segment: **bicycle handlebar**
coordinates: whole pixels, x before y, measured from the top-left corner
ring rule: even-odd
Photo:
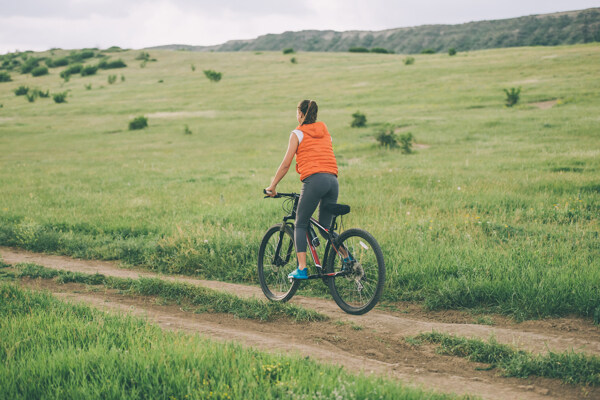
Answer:
[[[292,198],[299,197],[299,194],[295,193],[285,193],[279,192],[274,196],[269,196],[266,190],[267,189],[263,189],[263,194],[266,194],[265,198],[275,198],[288,197]]]

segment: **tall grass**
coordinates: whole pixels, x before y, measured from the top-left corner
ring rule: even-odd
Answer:
[[[47,294],[18,289],[15,285],[0,282],[0,338],[0,397],[14,399],[49,398],[126,399],[152,398],[159,399],[181,398],[250,399],[292,398],[297,399],[329,399],[338,396],[349,399],[379,398],[386,399],[449,399],[454,397],[404,388],[393,382],[376,377],[352,376],[339,367],[325,366],[304,358],[275,356],[231,344],[218,344],[203,338],[167,332],[134,317],[112,315],[83,306],[61,302]]]
[[[415,340],[422,340],[432,343],[439,344],[438,351],[443,354],[453,355],[467,358],[472,361],[490,364],[501,369],[506,376],[526,378],[533,376],[561,379],[568,383],[575,383],[594,386],[600,385],[600,358],[596,356],[590,356],[572,351],[560,353],[549,352],[545,354],[534,355],[521,350],[517,350],[507,345],[500,344],[492,339],[487,343],[479,339],[470,339],[437,332],[419,334]]]
[[[5,107],[0,125],[0,143],[6,154],[0,161],[0,244],[89,258],[115,259],[159,271],[256,284],[256,257],[262,233],[282,217],[281,202],[262,199],[261,188],[268,184],[286,148],[289,132],[295,127],[294,108],[299,100],[294,93],[319,101],[321,118],[332,133],[340,171],[340,202],[352,205],[352,213],[344,218],[344,227],[362,227],[373,233],[382,246],[388,269],[384,300],[417,300],[431,308],[484,307],[523,319],[574,314],[591,318],[600,307],[600,247],[598,217],[600,210],[600,140],[597,133],[600,86],[594,66],[600,64],[600,48],[594,44],[564,47],[520,48],[422,56],[408,69],[399,55],[305,53],[302,68],[313,78],[308,81],[278,54],[162,52],[152,69],[135,67],[136,52],[121,52],[122,59],[129,64],[127,82],[88,92],[79,84],[40,76],[36,82],[53,90],[70,90],[70,102],[62,106],[40,103],[33,107],[8,94],[11,88],[31,82],[25,74],[14,78],[0,98]],[[416,142],[412,155],[377,148],[372,133],[388,123],[411,132]],[[188,65],[208,65],[228,77],[217,85],[194,75]],[[143,133],[126,131],[127,122],[134,115],[149,115],[153,123]],[[522,87],[520,104],[505,108],[503,87]],[[367,129],[350,129],[350,114],[359,109],[370,117]],[[300,191],[300,183],[291,171],[278,187],[283,191]],[[530,103],[557,98],[558,104],[543,111]],[[181,135],[173,126],[188,125],[195,135]],[[106,83],[93,75],[90,82],[99,87]]]
[[[256,319],[266,321],[286,317],[298,322],[319,321],[327,319],[325,315],[296,305],[276,302],[269,302],[252,298],[248,299],[203,287],[189,284],[165,281],[157,278],[141,278],[135,279],[112,277],[108,277],[101,274],[89,274],[51,269],[35,264],[20,264],[14,267],[17,271],[15,277],[21,277],[53,279],[60,283],[76,282],[91,285],[102,285],[107,288],[120,290],[125,294],[131,294],[147,296],[156,296],[166,301],[189,306],[193,308],[195,312],[207,312],[231,314],[239,318]]]

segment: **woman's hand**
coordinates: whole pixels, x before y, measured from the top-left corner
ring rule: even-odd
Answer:
[[[277,195],[277,193],[274,186],[270,186],[266,188],[265,187],[265,192],[268,196],[273,197]]]

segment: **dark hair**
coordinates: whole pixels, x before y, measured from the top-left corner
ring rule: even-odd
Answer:
[[[304,115],[304,119],[300,125],[315,123],[317,119],[318,107],[316,102],[312,100],[302,100],[298,105],[298,110]]]

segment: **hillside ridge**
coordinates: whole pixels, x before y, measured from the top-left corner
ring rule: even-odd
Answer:
[[[177,44],[149,47],[148,49],[160,49],[194,51],[279,51],[286,48],[292,48],[297,51],[339,52],[348,50],[353,47],[382,48],[395,53],[417,53],[427,50],[437,52],[446,51],[451,48],[461,51],[495,48],[543,45],[563,45],[594,42],[600,42],[600,7],[581,10],[532,15],[508,19],[476,21],[452,25],[423,25],[415,27],[404,27],[375,31],[353,30],[349,31],[317,30],[288,31],[278,34],[266,34],[253,39],[231,40],[219,45],[207,46],[200,46]]]

